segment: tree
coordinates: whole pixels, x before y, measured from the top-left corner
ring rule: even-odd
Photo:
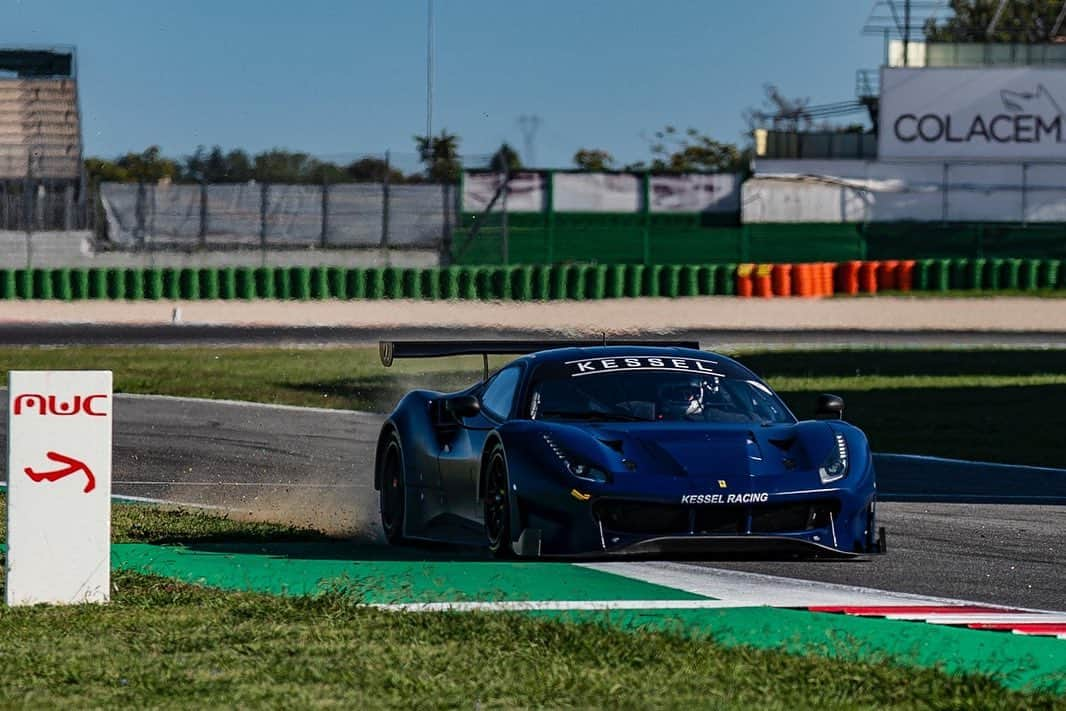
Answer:
[[[274,148],[256,155],[254,159],[254,173],[255,179],[261,182],[280,183],[297,183],[306,182],[311,179],[311,172],[315,167],[315,163],[307,153],[294,152],[278,148]]]
[[[229,182],[242,183],[248,182],[254,179],[254,169],[253,162],[248,153],[241,149],[235,149],[228,152],[225,157]]]
[[[426,173],[431,181],[452,184],[458,181],[462,168],[458,153],[459,138],[443,129],[439,136],[415,136],[414,138],[421,160],[426,167]]]
[[[932,42],[1004,42],[1037,43],[1051,42],[1055,40],[1051,33],[1062,7],[1062,0],[1013,0],[1007,3],[992,35],[987,35],[987,30],[993,19],[999,3],[994,0],[951,0],[950,5],[953,14],[940,22],[931,17],[926,23],[924,29],[925,38]]]
[[[740,151],[735,144],[718,142],[692,128],[680,133],[674,126],[668,125],[655,133],[655,140],[650,147],[654,157],[650,166],[653,171],[675,172],[698,171],[735,171],[743,168],[744,161]]]
[[[331,162],[312,159],[309,164],[306,175],[306,180],[312,183],[321,184],[325,183],[332,184],[348,182],[349,181],[347,173],[345,169]]]
[[[589,149],[581,148],[573,155],[573,161],[577,168],[584,171],[601,172],[609,170],[613,167],[614,159],[609,152],[599,149]]]
[[[252,163],[247,153],[239,149],[224,153],[221,147],[216,145],[208,153],[203,146],[198,146],[194,153],[184,157],[181,179],[187,181],[215,183],[238,183],[247,182],[253,179]]]
[[[357,182],[384,182],[387,171],[390,183],[404,183],[404,174],[393,168],[383,159],[372,157],[366,157],[355,161],[346,166],[344,170],[350,180]]]
[[[131,180],[127,170],[119,166],[113,161],[95,157],[90,157],[85,160],[85,167],[90,180],[95,180],[113,182],[126,182]]]
[[[507,172],[512,173],[518,171],[522,168],[521,160],[517,152],[508,144],[504,142],[491,158],[489,164],[492,171],[499,172]]]
[[[171,180],[177,178],[180,172],[176,162],[161,156],[160,146],[154,145],[149,147],[140,153],[128,153],[117,160],[116,165],[127,173],[127,180],[151,182],[156,182],[166,179]]]

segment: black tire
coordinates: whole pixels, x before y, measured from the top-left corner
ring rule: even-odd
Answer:
[[[485,527],[489,549],[494,557],[504,559],[514,557],[512,538],[509,491],[506,460],[502,446],[497,445],[489,456],[485,476],[484,515]]]
[[[402,451],[398,438],[393,434],[382,452],[380,467],[380,510],[382,527],[387,541],[391,544],[399,544],[403,539],[405,506],[404,497],[405,492],[402,461]]]

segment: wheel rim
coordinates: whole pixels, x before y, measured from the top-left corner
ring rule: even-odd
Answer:
[[[497,455],[492,460],[487,481],[485,504],[485,522],[487,534],[491,545],[496,546],[503,540],[509,515],[506,478],[502,459]]]
[[[402,484],[398,452],[395,445],[390,445],[387,451],[382,474],[382,510],[383,526],[389,536],[397,532],[402,524]]]

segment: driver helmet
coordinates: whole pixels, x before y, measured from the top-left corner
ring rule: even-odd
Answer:
[[[660,386],[658,390],[658,405],[660,417],[677,418],[699,414],[703,411],[703,385],[699,377],[686,377]]]

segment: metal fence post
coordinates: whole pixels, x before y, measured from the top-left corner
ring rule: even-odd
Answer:
[[[554,202],[555,170],[548,170],[545,175],[545,201],[544,208],[546,212],[547,226],[547,251],[545,263],[552,264],[554,260],[555,232],[555,215]]]
[[[143,246],[145,240],[146,218],[146,187],[143,179],[139,179],[136,197],[135,208],[135,221],[134,236],[136,245],[139,247]]]
[[[451,264],[452,254],[451,256],[452,238],[450,216],[450,199],[451,195],[450,191],[451,185],[446,181],[441,183],[442,192],[443,214],[442,251],[442,265],[447,266]]]
[[[509,262],[509,235],[508,202],[510,171],[510,166],[505,163],[503,174],[502,199],[501,210],[502,229],[501,256],[501,263],[506,266]]]
[[[942,182],[941,186],[942,196],[942,223],[946,223],[948,219],[949,198],[948,194],[949,164],[945,162],[942,167]]]
[[[325,248],[328,242],[329,218],[329,196],[330,186],[327,176],[323,174],[321,189],[321,219],[320,242],[320,247]]]
[[[380,245],[383,248],[387,246],[389,238],[390,202],[390,173],[391,169],[390,156],[388,149],[385,153],[384,172],[382,187],[382,219]]]
[[[264,182],[260,184],[260,244],[262,249],[265,250],[267,245],[267,212],[269,196],[269,183]]]
[[[1028,194],[1028,172],[1029,164],[1023,161],[1022,166],[1021,206],[1021,222],[1022,226],[1026,226],[1027,222]]]
[[[68,183],[64,185],[64,189],[63,229],[67,231],[73,230],[75,225],[74,214],[74,184]]]
[[[641,186],[642,190],[641,210],[642,214],[642,263],[645,265],[651,265],[651,244],[650,227],[651,215],[650,206],[651,200],[650,173],[646,171],[642,177],[642,182]]]
[[[199,231],[198,236],[201,249],[206,249],[207,245],[208,223],[208,186],[207,181],[202,179],[200,182],[200,199],[199,222]]]

